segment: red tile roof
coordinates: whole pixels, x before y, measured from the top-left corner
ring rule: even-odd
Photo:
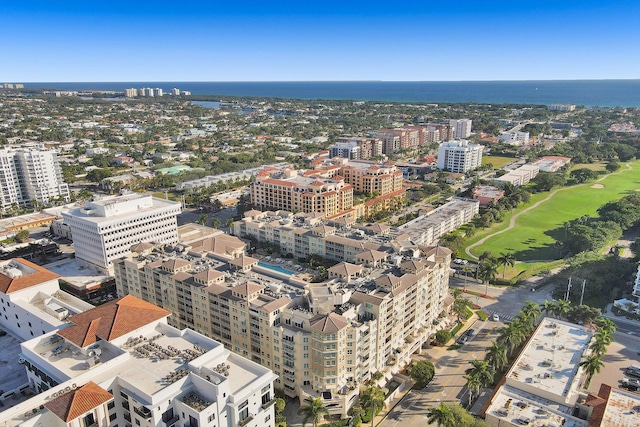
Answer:
[[[7,294],[18,291],[52,280],[57,279],[61,276],[26,260],[22,258],[16,258],[11,260],[9,265],[16,262],[31,269],[35,270],[35,272],[17,277],[13,278],[6,274],[0,273],[0,292]]]
[[[96,384],[91,381],[82,387],[62,395],[45,404],[45,407],[55,414],[59,418],[65,422],[68,422],[77,418],[97,407],[111,400],[113,395]]]
[[[68,318],[74,325],[58,331],[58,335],[83,348],[96,342],[100,339],[110,341],[135,330],[154,321],[158,320],[171,314],[171,312],[128,294],[127,296]]]

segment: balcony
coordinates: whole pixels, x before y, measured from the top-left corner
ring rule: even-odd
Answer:
[[[254,417],[250,416],[246,418],[242,420],[241,419],[238,423],[238,426],[242,427],[246,425],[252,421]]]
[[[167,420],[163,420],[165,425],[168,426],[170,426],[174,424],[179,421],[179,417],[178,415],[174,415],[172,418]]]
[[[263,410],[265,410],[269,408],[270,406],[274,405],[276,400],[275,399],[271,399],[271,400],[265,403],[261,406]]]
[[[141,408],[135,407],[134,408],[134,412],[145,419],[149,419],[152,417],[152,413],[151,410],[145,407],[139,407]]]

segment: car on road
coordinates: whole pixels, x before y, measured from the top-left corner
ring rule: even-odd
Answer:
[[[464,344],[468,340],[468,336],[466,335],[461,335],[457,342],[460,345]]]
[[[494,313],[491,318],[493,320],[491,321],[496,321],[496,322],[500,321],[499,315],[496,313]]]
[[[474,335],[475,331],[475,330],[471,328],[464,332],[465,337],[466,336],[470,336],[469,337]]]
[[[532,421],[528,418],[517,418],[515,421],[517,424],[525,426],[530,424],[531,422]]]

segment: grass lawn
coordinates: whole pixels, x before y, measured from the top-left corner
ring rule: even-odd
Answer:
[[[494,168],[498,169],[509,163],[519,160],[516,158],[511,157],[493,156],[483,156],[482,161],[482,165],[487,165],[485,164],[491,163],[492,164]]]
[[[563,223],[584,215],[597,216],[597,209],[607,202],[619,199],[640,189],[640,160],[630,164],[632,169],[623,166],[620,172],[608,176],[601,181],[588,183],[563,189],[557,193],[549,200],[541,204],[536,208],[518,217],[514,228],[506,232],[490,238],[481,245],[473,249],[472,253],[477,256],[487,250],[497,256],[502,252],[512,252],[518,261],[551,260],[555,259],[557,255],[553,245],[557,237],[561,236],[564,231]],[[510,217],[521,209],[513,213],[505,216],[505,221],[489,230],[474,237],[470,243],[496,231],[507,228]],[[537,201],[545,198],[547,194],[536,194],[531,199],[530,206]],[[602,184],[604,188],[593,188],[595,184]]]
[[[588,164],[574,164],[572,168],[572,170],[584,168],[599,172],[603,172],[607,170],[606,169],[607,162],[596,162],[598,163]]]

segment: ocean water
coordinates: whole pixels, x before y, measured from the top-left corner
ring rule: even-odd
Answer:
[[[537,104],[568,103],[578,105],[612,107],[616,106],[631,107],[640,107],[640,79],[636,80],[567,80],[545,81],[478,81],[456,82],[393,82],[371,81],[323,82],[140,82],[28,83],[24,87],[51,88],[61,90],[105,90],[122,91],[126,88],[140,87],[162,88],[167,94],[173,87],[189,91],[194,95],[206,95],[311,99],[324,99],[403,102],[448,102]]]

